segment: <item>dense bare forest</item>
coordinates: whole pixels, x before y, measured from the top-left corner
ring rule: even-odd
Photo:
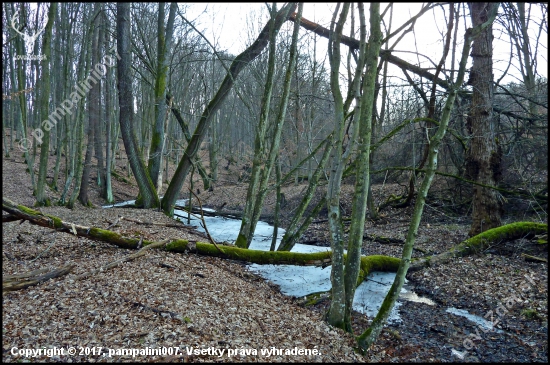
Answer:
[[[3,151],[3,361],[301,361],[460,361],[469,362],[548,361],[548,249],[547,238],[548,166],[547,3],[410,3],[323,3],[324,18],[307,3],[266,3],[233,33],[243,47],[233,52],[211,31],[222,19],[209,5],[197,16],[197,4],[167,3],[3,3]],[[389,280],[373,313],[364,298],[376,295],[364,285],[378,281],[378,273]],[[299,294],[288,294],[287,284],[305,279]],[[286,283],[277,280],[286,267],[291,271]],[[308,286],[322,275],[325,287]]]

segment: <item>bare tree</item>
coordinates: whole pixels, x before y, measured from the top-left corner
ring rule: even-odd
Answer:
[[[193,135],[179,164],[168,188],[162,200],[162,208],[165,213],[169,214],[173,213],[173,209],[176,200],[183,185],[183,183],[193,164],[193,159],[197,153],[215,112],[219,109],[226,98],[240,72],[253,60],[258,56],[268,43],[269,33],[269,23],[262,31],[255,42],[233,60],[225,78],[219,88],[216,94],[207,105],[203,112]],[[297,7],[295,3],[289,3],[278,12],[275,24],[276,28],[280,28],[287,19],[287,14]]]
[[[119,95],[120,115],[119,120],[124,144],[130,165],[139,187],[140,195],[135,204],[148,208],[159,206],[159,200],[155,189],[150,177],[147,173],[145,165],[138,152],[137,143],[133,129],[134,109],[133,105],[134,101],[132,89],[131,62],[131,52],[130,7],[130,3],[117,3],[117,47],[119,59],[117,70],[118,70],[118,81]]]
[[[493,114],[493,100],[492,39],[492,25],[488,25],[474,41],[472,47],[472,56],[473,62],[468,84],[472,85],[472,98],[470,110],[467,120],[467,127],[471,138],[466,160],[466,173],[468,178],[482,184],[493,186],[497,186],[502,176],[501,165],[502,153],[495,135],[495,120]],[[502,201],[497,191],[476,184],[474,188],[472,219],[472,223],[469,235],[474,236],[484,231],[501,225],[501,217],[503,212]],[[473,27],[486,23],[490,15],[498,9],[499,3],[469,3]]]
[[[53,24],[57,8],[57,3],[51,3],[48,13],[48,21],[45,29],[42,48],[44,55],[41,64],[42,75],[41,80],[40,113],[41,126],[43,131],[43,138],[40,153],[40,161],[36,193],[36,200],[38,205],[50,205],[50,202],[45,193],[46,180],[46,176],[48,165],[49,150],[50,142],[50,130],[54,125],[50,119],[49,113],[50,89],[50,72],[51,42],[53,30]]]

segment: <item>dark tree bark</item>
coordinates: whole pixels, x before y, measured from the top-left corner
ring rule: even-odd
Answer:
[[[45,31],[42,50],[45,56],[41,63],[42,75],[42,86],[40,98],[40,110],[41,130],[43,130],[43,139],[40,151],[40,161],[36,194],[37,205],[50,205],[50,201],[45,194],[46,179],[48,163],[50,140],[50,130],[54,125],[49,119],[50,77],[50,67],[51,43],[53,24],[57,8],[57,3],[52,3],[48,12],[48,20]]]
[[[88,118],[89,120],[87,132],[87,143],[85,159],[82,176],[80,184],[80,191],[78,197],[79,202],[86,206],[92,206],[88,196],[89,180],[91,169],[91,161],[95,143],[96,144],[95,148],[97,151],[96,134],[98,131],[96,126],[99,122],[99,92],[100,84],[98,80],[91,88],[89,92],[88,105]],[[96,16],[94,23],[94,28],[92,33],[92,70],[99,58],[97,51],[98,49],[99,25],[99,18]],[[98,13],[100,5],[96,3],[94,13]]]
[[[118,81],[120,114],[119,118],[122,136],[125,148],[132,171],[135,177],[140,191],[140,195],[136,204],[146,208],[150,208],[159,206],[159,200],[153,184],[147,171],[144,163],[140,156],[135,135],[133,130],[134,120],[132,83],[131,68],[131,52],[130,3],[117,3],[117,48],[119,60],[117,69],[118,73]]]
[[[466,159],[466,170],[467,178],[486,185],[497,186],[502,176],[501,165],[502,153],[495,135],[496,128],[493,116],[493,85],[492,54],[492,26],[488,26],[474,41],[471,54],[473,61],[468,85],[472,85],[472,98],[470,111],[467,121],[467,127],[471,140]],[[474,188],[473,201],[472,224],[469,235],[473,236],[487,230],[501,225],[501,217],[503,212],[502,203],[496,191],[477,185]],[[488,21],[488,14],[492,12],[492,7],[498,7],[498,3],[469,3],[473,27]]]

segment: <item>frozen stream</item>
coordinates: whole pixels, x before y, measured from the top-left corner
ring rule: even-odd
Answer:
[[[308,266],[282,265],[267,265],[249,264],[248,269],[279,286],[282,293],[289,296],[300,297],[316,292],[329,291],[331,287],[330,280],[331,266],[323,268]],[[353,305],[353,309],[372,318],[376,315],[395,277],[396,273],[380,272],[372,272],[368,277],[356,290]],[[237,238],[241,223],[239,219],[205,216],[205,220],[210,233],[216,241],[234,242]],[[250,249],[269,251],[273,232],[273,226],[259,220]],[[409,288],[405,279],[405,284],[388,320],[391,323],[401,322],[398,309],[401,305],[402,299],[434,305],[435,303],[428,298],[420,297]],[[467,319],[483,327],[488,327],[488,322],[481,317],[473,315],[462,309],[448,308],[447,312]],[[296,244],[292,251],[305,253],[329,251],[329,248],[300,244]],[[176,218],[187,224],[187,212],[175,209]],[[199,219],[191,217],[191,224],[197,226],[197,230],[204,232]],[[284,229],[278,228],[277,246],[284,235]],[[133,204],[135,200],[107,206],[104,208]],[[177,200],[176,205],[184,206],[187,200]]]
[[[296,297],[300,297],[313,293],[323,291],[329,291],[331,287],[330,278],[331,266],[323,268],[310,266],[280,265],[267,265],[249,264],[249,270],[278,285],[283,294]],[[353,308],[357,311],[365,314],[372,318],[376,315],[395,277],[395,273],[373,272],[368,277],[357,289],[354,297]],[[204,218],[210,233],[215,240],[220,241],[234,242],[237,238],[241,223],[241,220],[221,217],[205,217]],[[250,249],[269,251],[273,233],[273,226],[261,221],[257,225]],[[300,244],[296,244],[292,251],[305,253],[329,251],[329,248]],[[389,317],[389,322],[401,322],[397,308],[402,304],[398,300]],[[402,288],[402,299],[414,300],[407,288]],[[198,230],[204,232],[198,219],[191,217],[191,224],[198,226]],[[277,246],[285,233],[283,228],[278,228]],[[181,216],[187,217],[187,212],[175,210],[175,213]],[[176,205],[183,205],[187,202],[181,199]],[[187,218],[179,218],[182,222],[187,223]]]

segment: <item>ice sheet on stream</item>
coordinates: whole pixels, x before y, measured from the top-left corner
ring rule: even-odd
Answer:
[[[324,268],[309,266],[281,265],[267,265],[249,264],[248,269],[279,286],[281,293],[289,296],[300,297],[317,292],[328,291],[331,287],[330,278],[331,270],[330,266]],[[377,313],[395,277],[395,273],[374,272],[368,276],[368,280],[364,282],[357,288],[353,304],[354,309],[373,318]],[[237,238],[241,223],[240,220],[221,217],[205,217],[207,228],[214,239],[220,241],[234,242]],[[270,248],[274,228],[261,220],[257,225],[250,249],[268,251]],[[329,251],[329,248],[300,244],[296,244],[292,251],[306,253]],[[397,308],[402,304],[397,302],[390,315],[389,322],[401,322]],[[197,229],[204,232],[198,219],[191,217],[191,224],[196,225]],[[284,235],[284,229],[278,228],[277,246]],[[187,217],[187,213],[182,211],[176,211],[174,213]],[[185,201],[177,201],[177,205],[184,205]],[[183,222],[187,223],[187,218],[180,218]],[[403,288],[402,293],[407,292]]]
[[[330,266],[324,268],[287,265],[262,265],[252,264],[247,267],[259,275],[279,286],[282,293],[290,296],[301,297],[312,293],[330,290]],[[397,273],[379,272],[372,272],[368,277],[356,290],[352,309],[367,315],[372,318],[376,315]],[[235,242],[242,222],[238,219],[204,216],[209,231],[215,240],[220,241]],[[270,250],[273,227],[261,220],[257,225],[250,249],[261,250]],[[483,327],[489,328],[489,322],[478,316],[473,315],[462,309],[448,308],[446,312],[461,316]],[[400,293],[400,298],[430,305],[436,304],[428,298],[420,297],[409,289],[406,282]],[[296,244],[292,251],[306,253],[318,252],[330,250],[326,247],[319,247],[310,245]],[[397,301],[388,319],[389,323],[402,322],[397,309],[401,306],[401,302]],[[187,213],[180,210],[175,210],[176,218],[187,224]],[[198,230],[204,232],[199,219],[191,217],[191,224],[197,226]],[[104,206],[104,208],[134,204],[135,200]],[[286,230],[279,228],[277,240],[278,245]],[[182,206],[186,204],[187,199],[176,201],[176,204]],[[203,211],[216,212],[204,207]],[[495,329],[498,333],[502,330]]]

